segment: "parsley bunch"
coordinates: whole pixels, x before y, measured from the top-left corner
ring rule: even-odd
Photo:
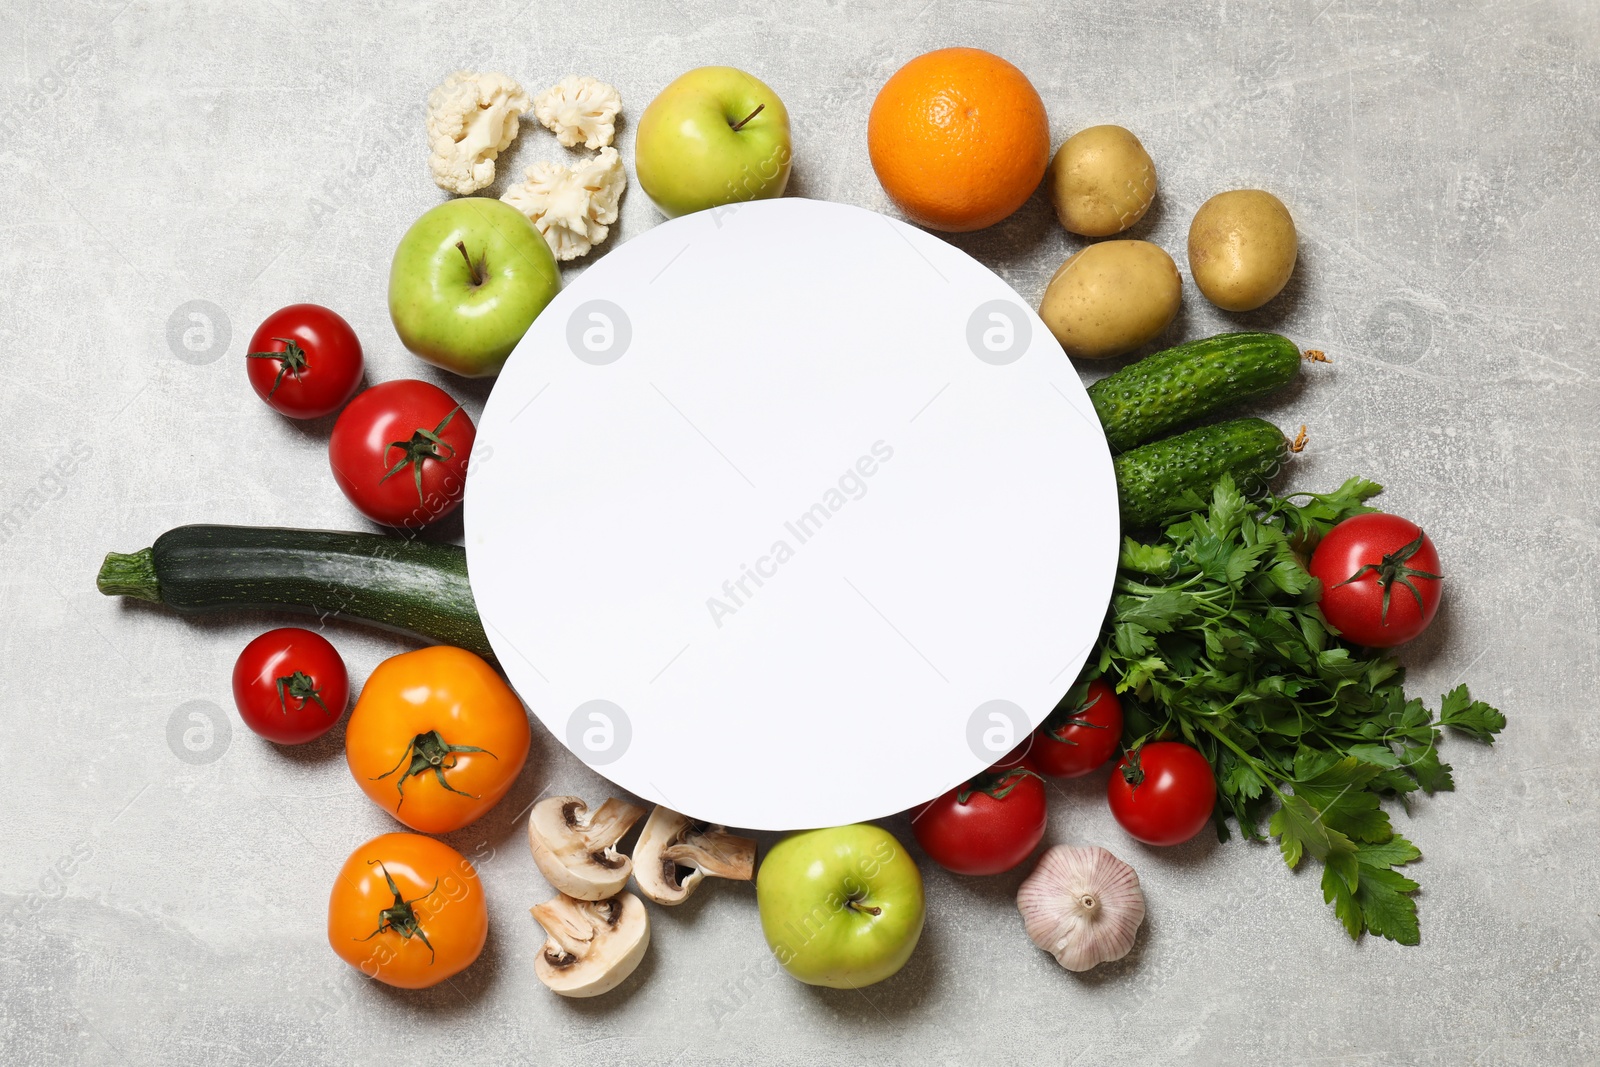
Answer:
[[[1246,837],[1260,841],[1263,818],[1291,869],[1308,854],[1322,864],[1321,891],[1352,938],[1366,931],[1409,945],[1419,941],[1413,881],[1398,869],[1420,857],[1419,849],[1395,831],[1380,800],[1453,789],[1450,767],[1438,758],[1442,725],[1491,744],[1505,717],[1460,686],[1443,697],[1438,716],[1403,691],[1403,670],[1393,655],[1341,643],[1319,610],[1320,586],[1303,561],[1319,539],[1342,519],[1377,510],[1365,504],[1382,486],[1356,477],[1332,493],[1248,501],[1225,476],[1207,508],[1167,527],[1153,543],[1125,538],[1111,609],[1089,673],[1111,676],[1124,696],[1126,746],[1133,754],[1145,740],[1179,736],[1203,752],[1215,771],[1220,799],[1215,818],[1220,839],[1228,838],[1226,819],[1232,815]]]

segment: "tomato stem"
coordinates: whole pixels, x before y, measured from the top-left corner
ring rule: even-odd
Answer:
[[[1044,781],[1035,771],[1025,767],[1015,767],[997,771],[986,771],[967,782],[957,794],[956,802],[964,805],[974,793],[982,793],[996,800],[1004,800],[1025,778],[1032,777]]]
[[[388,930],[399,933],[405,941],[415,937],[430,949],[430,966],[434,960],[436,954],[422,927],[413,905],[432,895],[438,889],[438,878],[426,893],[406,901],[382,861],[368,860],[369,865],[377,863],[394,898],[393,905],[380,911],[378,928],[366,937],[353,939],[359,941],[367,941]]]
[[[275,684],[280,703],[280,711],[287,717],[287,698],[296,698],[299,702],[297,710],[302,710],[308,700],[314,700],[326,714],[333,714],[320,696],[320,690],[312,677],[301,671],[295,671],[292,675],[276,677]]]
[[[476,746],[454,745],[445,741],[437,729],[415,735],[397,763],[389,772],[368,779],[374,781],[386,778],[400,770],[402,766],[407,767],[397,780],[397,792],[399,796],[395,810],[399,811],[404,799],[404,786],[407,779],[431,772],[442,789],[474,799],[479,797],[454,787],[446,780],[444,772],[454,768],[458,762],[450,757],[458,753],[481,753],[499,759],[494,753]]]
[[[1118,770],[1127,784],[1135,790],[1144,780],[1145,776],[1139,759],[1143,743],[1142,741],[1126,751],[1126,761]]]
[[[453,457],[457,450],[442,439],[442,434],[457,413],[463,409],[458,403],[439,423],[433,430],[417,428],[409,440],[390,442],[384,453],[385,461],[390,451],[400,449],[404,456],[379,479],[379,485],[409,466],[413,469],[416,490],[421,504],[426,506],[427,501],[422,488],[423,465],[428,460],[444,461],[448,457],[438,449],[444,449]]]
[[[247,353],[247,359],[273,359],[279,361],[279,369],[268,396],[273,396],[287,373],[292,373],[297,382],[302,381],[302,373],[308,366],[307,353],[293,338],[275,337],[271,339],[286,345],[282,351]]]
[[[1379,564],[1366,564],[1334,588],[1341,587],[1357,581],[1370,572],[1376,575],[1382,594],[1380,621],[1381,625],[1387,625],[1387,614],[1390,604],[1392,586],[1397,583],[1409,590],[1415,598],[1419,611],[1426,612],[1420,592],[1411,581],[1413,577],[1439,581],[1443,576],[1410,567],[1407,562],[1421,549],[1426,533],[1420,532],[1415,539],[1394,552],[1384,554]]]
[[[1044,736],[1056,742],[1076,746],[1078,742],[1058,735],[1072,727],[1078,727],[1094,729],[1107,729],[1106,725],[1092,722],[1083,717],[1100,702],[1102,696],[1097,693],[1091,700],[1088,696],[1087,683],[1079,683],[1062,702],[1066,710],[1058,709],[1048,717],[1042,729]]]

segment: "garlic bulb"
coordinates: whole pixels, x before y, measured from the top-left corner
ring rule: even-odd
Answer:
[[[1135,870],[1103,848],[1059,846],[1049,848],[1018,890],[1017,904],[1030,939],[1070,971],[1086,971],[1101,963],[1118,960],[1130,951],[1147,908]]]

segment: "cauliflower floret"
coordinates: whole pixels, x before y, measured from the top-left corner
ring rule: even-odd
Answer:
[[[570,75],[534,98],[533,109],[538,120],[555,134],[563,146],[574,147],[580,143],[591,150],[611,145],[615,130],[615,120],[621,109],[620,97],[615,87],[594,78]]]
[[[429,163],[436,183],[443,189],[463,196],[492,184],[495,176],[495,158],[518,136],[520,115],[531,108],[531,99],[516,81],[500,73],[479,73],[463,70],[451,75],[431,92],[428,99],[427,128],[431,151]]]
[[[626,184],[626,175],[616,148],[605,147],[594,157],[572,168],[557,163],[541,162],[528,167],[526,173],[527,180],[514,186],[501,198],[526,215],[542,233],[558,261],[568,261],[584,255],[607,238],[610,226],[618,219],[618,203]]]

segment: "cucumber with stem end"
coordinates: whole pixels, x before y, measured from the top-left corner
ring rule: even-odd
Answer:
[[[187,525],[163,533],[151,547],[132,554],[108,553],[96,580],[100,592],[158,602],[183,613],[273,609],[360,620],[388,629],[459,647],[494,658],[468,583],[465,550],[458,546],[370,534],[214,525]]]
[[[1154,527],[1193,511],[1207,508],[1215,483],[1225,474],[1230,474],[1241,491],[1249,496],[1264,492],[1289,455],[1304,445],[1304,430],[1292,445],[1275,425],[1253,416],[1204,426],[1127,451],[1113,460],[1123,527],[1130,532]]]
[[[1224,334],[1183,344],[1148,356],[1091,385],[1087,390],[1113,451],[1120,453],[1221,409],[1267,394],[1295,380],[1302,358],[1325,362],[1322,352],[1313,350],[1303,356],[1294,343],[1279,334],[1253,332]]]

